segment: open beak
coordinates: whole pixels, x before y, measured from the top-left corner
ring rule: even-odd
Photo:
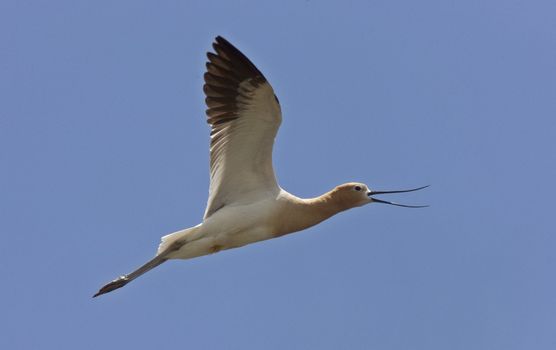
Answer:
[[[369,191],[367,194],[370,199],[374,202],[376,202],[386,204],[403,207],[412,208],[419,208],[428,207],[428,205],[418,205],[420,206],[412,205],[408,205],[400,204],[388,201],[377,199],[372,197],[373,195],[386,194],[399,193],[410,192],[420,190],[429,187],[429,185],[421,187],[412,189],[405,190],[383,191]]]

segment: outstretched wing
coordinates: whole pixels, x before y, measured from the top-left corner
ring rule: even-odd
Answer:
[[[216,53],[208,53],[207,71],[204,76],[204,90],[206,97],[208,123],[211,125],[210,160],[210,184],[209,197],[205,214],[205,219],[224,206],[232,204],[253,202],[269,193],[279,190],[272,166],[272,152],[274,140],[281,122],[281,109],[272,88],[263,75],[247,57],[225,39],[218,36],[212,46]]]

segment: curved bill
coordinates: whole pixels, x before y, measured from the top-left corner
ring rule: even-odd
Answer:
[[[405,190],[383,191],[369,191],[367,194],[373,202],[376,202],[386,204],[403,207],[410,208],[419,208],[428,207],[428,205],[408,205],[377,199],[370,196],[374,195],[383,194],[403,193],[407,192],[411,192],[423,189],[428,187],[431,185],[426,185],[428,186],[424,186],[412,189]]]

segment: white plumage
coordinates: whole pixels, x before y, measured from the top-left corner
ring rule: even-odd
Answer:
[[[211,126],[210,161],[210,190],[205,214],[201,224],[162,237],[156,256],[138,269],[103,286],[94,296],[110,292],[125,285],[139,276],[170,259],[188,259],[280,236],[310,227],[344,210],[374,202],[405,206],[371,197],[370,195],[414,191],[422,188],[398,191],[370,191],[365,184],[352,182],[341,185],[318,197],[307,199],[298,198],[278,186],[272,164],[272,152],[274,141],[282,119],[279,103],[271,86],[263,75],[248,58],[222,37],[217,37],[213,46],[216,53],[208,53],[207,71],[204,75],[208,122]]]

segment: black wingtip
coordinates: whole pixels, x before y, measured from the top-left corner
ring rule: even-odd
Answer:
[[[229,41],[223,37],[219,35],[215,37],[215,42],[220,43],[225,42],[223,43],[228,43],[229,45]]]
[[[218,35],[215,39],[212,45],[218,56],[221,56],[221,51],[224,52],[225,59],[230,61],[237,71],[243,67],[248,71],[242,73],[248,75],[241,78],[249,78],[259,76],[266,80],[266,79],[260,70],[255,66],[251,60],[236,47],[230,42],[222,36]]]

